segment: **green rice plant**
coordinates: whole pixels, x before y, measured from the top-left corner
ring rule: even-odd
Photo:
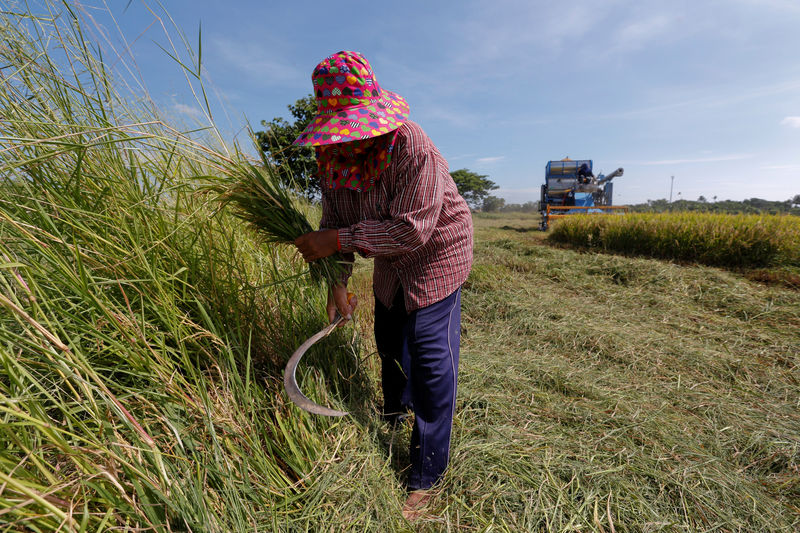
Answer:
[[[283,186],[277,175],[265,161],[263,167],[249,166],[245,167],[233,177],[218,182],[210,189],[218,194],[219,201],[224,205],[231,205],[236,216],[242,219],[259,234],[265,243],[292,244],[297,237],[314,230],[300,204],[301,200],[287,188]],[[317,283],[325,282],[329,287],[339,282],[344,271],[344,259],[341,253],[312,262],[310,269],[312,279]]]
[[[789,216],[761,215],[728,215],[697,213],[655,214],[641,213],[621,215],[579,215],[561,220],[554,227],[548,238],[549,242],[601,249],[607,251],[684,261],[691,261],[715,266],[734,267],[800,266],[800,218]]]

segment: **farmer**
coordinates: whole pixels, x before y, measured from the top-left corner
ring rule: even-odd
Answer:
[[[352,266],[355,251],[364,257],[374,258],[375,338],[382,365],[383,417],[394,425],[410,408],[415,416],[411,442],[411,467],[408,480],[409,495],[402,514],[411,520],[418,517],[430,498],[429,489],[440,480],[447,466],[456,392],[460,334],[460,289],[471,268],[473,244],[471,214],[449,173],[447,162],[419,125],[408,120],[409,106],[400,95],[381,89],[367,60],[359,53],[344,50],[326,58],[313,70],[312,79],[319,113],[294,144],[315,146],[322,191],[321,229],[299,237],[295,243],[307,263],[341,251]],[[347,273],[341,284],[330,288],[327,307],[331,321],[337,311],[349,320],[357,302],[347,300]]]
[[[580,167],[577,172],[577,179],[580,184],[588,184],[594,176],[589,168],[588,163],[583,163]]]

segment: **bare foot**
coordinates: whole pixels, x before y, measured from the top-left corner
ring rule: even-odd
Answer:
[[[415,521],[425,516],[425,508],[428,504],[432,496],[431,492],[428,490],[415,490],[410,493],[403,507],[402,513],[404,518],[409,521]]]

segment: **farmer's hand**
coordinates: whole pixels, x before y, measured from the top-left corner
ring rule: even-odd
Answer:
[[[294,242],[306,262],[311,262],[315,260],[327,257],[332,255],[338,251],[338,231],[335,229],[326,229],[307,233],[297,238]]]
[[[348,296],[347,290],[345,285],[338,285],[331,288],[328,295],[327,310],[330,322],[334,322],[337,310],[346,320],[340,323],[341,326],[348,320],[352,319],[352,313],[357,305],[358,301],[357,297],[353,294]]]

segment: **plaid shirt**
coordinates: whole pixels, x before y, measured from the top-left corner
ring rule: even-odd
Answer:
[[[400,128],[392,154],[392,161],[371,190],[360,192],[345,188],[323,190],[321,228],[338,229],[339,248],[352,261],[354,251],[365,257],[374,257],[373,289],[378,300],[389,308],[399,287],[403,287],[406,310],[410,312],[443,300],[465,282],[471,268],[473,247],[473,231],[470,211],[450,175],[446,161],[419,125],[409,121]]]

